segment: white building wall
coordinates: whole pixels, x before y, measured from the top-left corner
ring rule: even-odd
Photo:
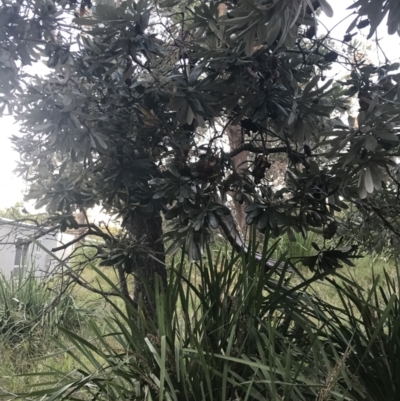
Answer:
[[[29,240],[29,237],[33,237],[37,232],[37,226],[26,224],[21,224],[0,217],[0,272],[5,275],[17,274],[18,268],[22,266],[15,265],[16,253],[16,248],[15,244],[18,238]],[[35,243],[31,243],[28,248],[27,253],[26,268],[30,269],[34,268],[37,271],[47,273],[53,270],[59,263],[56,259],[66,260],[74,250],[74,246],[70,246],[65,249],[57,250],[54,254],[55,258]],[[75,239],[74,235],[66,233],[54,232],[42,237],[37,240],[42,246],[52,253],[52,249],[56,248],[69,243]]]
[[[23,240],[27,240],[35,234],[37,230],[35,226],[29,227],[27,224],[21,225],[0,221],[0,271],[7,276],[12,274],[16,274],[19,266],[15,265],[16,252],[16,248],[15,244],[20,237]],[[26,266],[29,270],[33,268],[44,273],[48,271],[51,265],[54,266],[54,263],[51,263],[51,256],[33,242],[28,246],[26,258]],[[46,248],[50,250],[58,245],[57,234],[52,235],[49,234],[37,240]]]
[[[65,233],[58,233],[57,238],[57,247],[63,245],[67,244],[74,240],[75,236],[71,234]],[[68,248],[60,250],[55,252],[56,257],[62,260],[64,260],[70,256],[74,249],[74,246],[69,246]]]
[[[15,251],[15,245],[9,244],[0,244],[0,269],[2,273],[8,276],[12,273],[14,267]],[[10,234],[10,227],[4,226],[0,226],[0,241],[4,243],[7,242],[11,243],[15,241],[15,235]]]

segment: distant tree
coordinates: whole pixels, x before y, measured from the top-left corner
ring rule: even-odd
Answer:
[[[156,274],[166,281],[164,240],[170,245],[168,253],[184,248],[190,259],[199,259],[205,243],[210,240],[213,231],[219,228],[237,249],[245,246],[229,206],[235,209],[240,225],[255,225],[261,233],[270,232],[275,237],[300,231],[305,237],[310,230],[332,239],[344,223],[347,231],[357,231],[359,240],[397,241],[400,232],[399,169],[395,158],[399,156],[400,89],[397,63],[374,66],[365,62],[347,45],[357,30],[369,29],[369,38],[387,13],[389,35],[399,31],[400,1],[360,0],[350,7],[355,13],[345,38],[332,38],[330,32],[322,35],[315,15],[316,9],[330,16],[335,12],[326,0],[153,1],[149,0],[123,1],[118,6],[82,1],[21,0],[15,3],[4,3],[0,8],[1,84],[0,111],[8,110],[21,124],[21,135],[12,139],[21,155],[20,172],[31,185],[28,197],[47,209],[51,223],[64,229],[81,227],[72,214],[99,205],[110,213],[118,215],[128,236],[116,238],[88,222],[80,237],[97,234],[106,241],[109,250],[100,254],[104,264],[117,265],[126,292],[126,274],[136,274],[135,301],[146,294],[145,284],[152,285]],[[342,250],[323,249],[308,263],[312,269],[333,269],[356,248]],[[358,127],[350,127],[338,118],[346,111],[348,99],[353,96],[359,97]],[[325,79],[327,71],[339,64],[349,69],[350,77],[343,83]],[[29,66],[44,60],[52,72],[44,77],[33,75]],[[348,206],[358,210],[342,223],[337,213]],[[347,48],[343,53],[334,45],[337,41]],[[163,232],[162,215],[168,223],[167,230]]]
[[[23,202],[19,201],[12,206],[8,208],[0,209],[0,217],[1,217],[13,220],[18,220],[22,222],[40,224],[48,218],[47,213],[32,213],[27,210],[26,209]]]

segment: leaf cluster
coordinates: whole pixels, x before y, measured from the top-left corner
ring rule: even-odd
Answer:
[[[125,225],[134,210],[164,214],[171,223],[168,236],[181,246],[185,239],[190,256],[197,259],[226,210],[230,195],[246,204],[247,224],[256,224],[260,232],[270,228],[275,236],[294,231],[306,235],[309,230],[323,233],[331,223],[342,225],[340,214],[345,207],[358,206],[361,216],[371,212],[370,234],[388,230],[390,239],[397,236],[397,215],[389,213],[397,202],[397,172],[400,78],[395,63],[375,67],[354,56],[350,46],[344,53],[335,48],[330,34],[323,36],[304,34],[310,27],[317,28],[315,16],[318,7],[329,16],[334,11],[327,1],[241,1],[221,3],[216,1],[196,3],[137,1],[128,0],[115,7],[97,3],[88,14],[70,20],[68,6],[52,2],[46,6],[27,3],[0,9],[7,17],[2,45],[11,55],[12,40],[17,39],[21,62],[9,67],[20,88],[13,89],[5,77],[15,101],[3,100],[13,109],[22,128],[22,135],[13,139],[22,159],[18,170],[32,183],[28,197],[37,200],[37,205],[62,220],[78,209],[102,205],[108,212],[119,215]],[[373,1],[361,0],[353,6],[359,17],[368,14],[373,32],[387,11],[391,22],[396,9],[389,0],[379,9]],[[31,77],[25,73],[24,64],[30,64],[36,47],[52,72],[44,77]],[[359,106],[358,127],[347,126],[341,119],[351,96],[358,96]],[[326,72],[338,63],[351,70],[350,79],[338,83],[325,79]],[[229,126],[241,126],[241,147],[228,151],[224,143]],[[287,167],[281,172],[283,185],[269,180],[269,171],[284,159]],[[232,158],[247,151],[248,167],[238,173]],[[39,32],[25,62],[22,47],[32,42],[28,36],[36,25]],[[349,28],[349,33],[362,28],[356,20]]]

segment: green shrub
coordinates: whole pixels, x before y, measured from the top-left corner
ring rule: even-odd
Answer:
[[[0,274],[0,329],[1,341],[15,343],[28,339],[40,343],[43,336],[47,337],[56,335],[61,327],[77,330],[81,327],[90,309],[78,306],[69,292],[56,292],[48,287],[49,281],[37,279],[34,271],[28,272],[22,269],[17,277],[10,277]],[[56,283],[52,282],[54,288]]]
[[[343,400],[344,391],[337,378],[332,379],[332,372],[344,370],[343,356],[329,354],[325,348],[332,345],[320,332],[320,328],[307,314],[313,307],[310,297],[301,295],[310,282],[305,282],[295,290],[288,287],[283,274],[279,281],[274,281],[275,273],[265,271],[262,263],[256,263],[254,250],[250,255],[236,255],[227,249],[214,256],[209,248],[207,256],[200,264],[187,266],[184,259],[171,263],[168,289],[157,288],[154,295],[155,313],[151,318],[142,309],[136,310],[128,299],[122,305],[108,298],[111,312],[104,322],[105,328],[94,321],[90,322],[91,338],[80,336],[70,330],[62,329],[73,346],[65,350],[80,366],[72,372],[50,371],[45,378],[54,377],[52,382],[47,381],[46,388],[30,393],[30,397],[44,397],[48,400],[64,399],[117,400],[235,400],[316,400],[324,389],[332,400]],[[93,267],[101,277],[118,291],[101,271]],[[270,257],[276,248],[264,252],[264,259]]]
[[[337,280],[330,280],[340,299],[340,306],[334,307],[325,301],[317,302],[317,306],[320,310],[324,310],[329,323],[327,332],[334,346],[334,351],[339,354],[351,349],[346,365],[347,378],[350,382],[347,386],[347,394],[352,399],[361,400],[360,389],[367,400],[376,401],[395,401],[400,399],[400,302],[399,298],[400,278],[400,273],[397,265],[394,279],[384,270],[382,276],[372,276],[372,283],[369,289],[362,288],[354,281],[337,282]]]
[[[61,282],[54,278],[43,280],[35,279],[35,272],[21,272],[20,276],[12,278],[0,276],[0,353],[1,357],[0,368],[0,400],[4,401],[13,399],[15,392],[25,391],[29,384],[35,385],[40,379],[39,375],[26,377],[20,375],[39,373],[48,370],[47,363],[55,369],[60,369],[63,365],[65,369],[73,367],[73,360],[66,355],[61,355],[43,363],[34,359],[59,349],[53,338],[61,339],[63,335],[58,327],[65,327],[75,332],[84,333],[87,326],[87,316],[98,310],[97,302],[78,301],[73,291],[67,292],[60,286]]]
[[[120,299],[107,299],[109,313],[103,321],[90,320],[84,336],[68,328],[60,328],[67,340],[66,345],[59,344],[76,366],[65,370],[55,368],[39,374],[46,379],[39,389],[21,395],[43,400],[95,400],[99,401],[152,400],[189,400],[330,401],[367,401],[397,400],[399,395],[400,313],[398,294],[400,278],[385,274],[383,278],[373,277],[370,289],[362,289],[356,281],[336,273],[333,278],[325,277],[325,281],[340,303],[333,304],[315,294],[310,287],[324,275],[301,279],[296,274],[294,284],[285,272],[265,271],[263,263],[256,262],[254,243],[248,255],[238,255],[226,248],[216,253],[209,248],[206,257],[198,264],[187,265],[184,257],[172,260],[169,270],[169,284],[167,288],[156,288],[154,292],[154,315],[134,306],[120,294]],[[102,271],[93,266],[94,271],[115,291],[119,290]],[[276,245],[263,251],[264,261],[276,252]]]

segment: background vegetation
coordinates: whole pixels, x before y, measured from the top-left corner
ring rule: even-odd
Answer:
[[[255,260],[255,254],[235,254],[228,245],[220,244],[212,249],[208,247],[207,257],[197,264],[188,264],[184,257],[169,260],[169,287],[155,291],[156,319],[149,319],[118,291],[118,274],[111,268],[91,265],[84,271],[82,279],[103,291],[113,290],[120,295],[106,299],[79,286],[63,294],[55,294],[56,282],[39,282],[27,275],[12,280],[2,277],[0,303],[2,320],[1,349],[3,360],[0,378],[3,399],[79,399],[83,400],[176,399],[210,400],[217,399],[280,400],[284,397],[291,400],[395,400],[397,396],[398,308],[399,273],[394,263],[367,257],[356,261],[356,267],[346,267],[331,278],[321,279],[321,274],[313,275],[299,263],[297,272],[277,275],[273,270],[268,272]],[[264,259],[275,253],[294,251],[283,242],[264,248]],[[299,239],[295,251],[309,245]],[[56,298],[56,308],[48,308]]]
[[[27,197],[47,212],[38,225],[37,240],[49,230],[74,233],[74,239],[54,249],[75,248],[68,261],[61,261],[53,276],[42,281],[27,273],[15,278],[0,277],[1,346],[7,371],[1,378],[2,397],[23,399],[115,401],[127,400],[318,401],[399,400],[400,343],[398,245],[400,241],[399,175],[400,139],[400,65],[386,58],[377,67],[361,52],[353,37],[364,32],[369,40],[386,17],[388,35],[399,34],[399,0],[359,0],[351,6],[344,38],[334,38],[331,29],[321,35],[318,14],[333,15],[334,9],[327,0],[141,1],[112,2],[66,1],[21,0],[15,3],[3,2],[0,7],[0,115],[7,112],[20,123],[21,133],[12,139],[21,157],[18,170],[30,184]],[[90,220],[87,210],[97,205],[116,217],[117,229]],[[29,67],[45,60],[48,75],[33,75]],[[343,80],[327,79],[333,68],[347,69]],[[361,260],[360,249],[374,256]],[[221,232],[225,239],[211,242]]]

